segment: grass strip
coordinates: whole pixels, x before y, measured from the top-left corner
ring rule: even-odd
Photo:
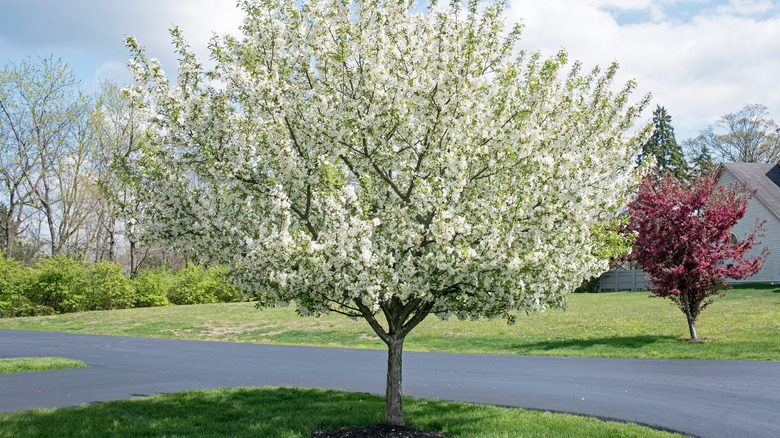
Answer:
[[[287,438],[308,437],[315,431],[326,428],[364,426],[383,422],[384,399],[377,396],[320,390],[284,388],[243,388],[198,391],[57,409],[26,411],[0,415],[0,437],[50,437],[55,430],[58,436],[81,437],[268,437]],[[405,398],[406,425],[421,429],[439,431],[451,438],[490,437],[665,437],[682,436],[627,423],[609,422],[577,416],[472,404]]]
[[[33,357],[31,358],[12,358],[0,359],[0,374],[5,374],[29,372],[63,369],[80,368],[88,367],[85,363],[81,361],[56,357]]]
[[[539,314],[521,315],[516,325],[509,326],[501,320],[459,321],[453,318],[445,322],[431,315],[407,337],[404,350],[467,353],[652,358],[769,360],[780,360],[780,285],[739,285],[709,306],[700,316],[697,327],[700,336],[710,338],[715,341],[698,343],[680,342],[689,335],[684,314],[668,300],[650,297],[647,291],[569,295],[570,306],[566,311],[552,310]],[[356,348],[386,349],[363,320],[354,321],[334,313],[318,318],[302,318],[290,307],[258,311],[252,303],[230,303],[92,312],[40,317],[0,319],[0,328],[201,340]]]

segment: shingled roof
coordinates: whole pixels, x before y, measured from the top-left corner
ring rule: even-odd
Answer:
[[[728,169],[741,183],[747,183],[750,189],[758,189],[756,197],[780,220],[780,163],[722,163],[722,166]]]

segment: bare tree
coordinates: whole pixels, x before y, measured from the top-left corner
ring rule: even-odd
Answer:
[[[720,161],[735,162],[762,162],[766,163],[780,161],[780,134],[778,126],[775,121],[769,118],[769,113],[765,105],[755,104],[748,104],[736,113],[727,114],[718,119],[715,124],[711,125],[698,136],[687,143],[690,149],[698,151],[706,150],[711,151]]]
[[[6,257],[11,257],[14,252],[14,243],[23,230],[24,223],[35,197],[35,189],[40,172],[41,160],[37,149],[35,124],[30,122],[37,110],[37,100],[30,91],[28,73],[33,66],[28,59],[18,66],[6,65],[0,73],[0,179],[2,183],[3,214],[0,225]]]
[[[18,79],[24,113],[21,123],[30,134],[30,140],[39,160],[39,167],[36,176],[28,175],[28,182],[34,189],[36,205],[46,221],[49,235],[51,256],[60,254],[68,240],[79,228],[81,219],[76,217],[77,203],[82,191],[82,170],[86,165],[83,154],[86,145],[83,137],[84,133],[79,124],[85,114],[88,103],[87,98],[78,91],[79,83],[69,66],[61,61],[50,58],[41,58],[39,63],[24,62],[20,66]]]

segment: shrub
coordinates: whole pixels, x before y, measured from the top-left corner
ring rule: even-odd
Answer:
[[[590,279],[584,280],[580,286],[574,290],[574,293],[595,293],[599,292],[600,282],[599,277],[591,277]]]
[[[136,299],[135,290],[128,279],[123,273],[123,269],[121,265],[112,262],[103,261],[91,264],[87,270],[88,274],[85,284],[85,310],[106,310],[119,309],[133,307],[136,303]]]
[[[32,269],[26,267],[21,263],[14,259],[9,259],[5,258],[4,253],[0,250],[0,318],[45,315],[54,313],[54,309],[49,306],[37,304],[31,300],[28,296],[30,292],[35,273]]]
[[[242,300],[242,296],[237,287],[227,279],[227,275],[230,269],[220,266],[216,266],[208,269],[207,283],[204,287],[210,290],[212,294],[216,297],[217,302],[236,302]]]
[[[146,307],[165,306],[170,304],[167,295],[171,282],[171,275],[169,271],[159,270],[142,270],[133,281],[133,286],[135,289],[136,300],[135,307]]]
[[[50,315],[55,313],[54,309],[48,306],[35,304],[26,297],[20,294],[14,294],[0,297],[0,317],[4,318],[17,317],[33,316]]]
[[[29,280],[29,270],[16,260],[6,258],[4,253],[0,250],[0,297],[18,294],[26,287]]]
[[[84,263],[58,256],[52,258],[39,260],[35,267],[35,272],[29,289],[26,295],[35,304],[49,307],[56,313],[64,313],[85,310],[87,289],[88,273],[87,267]]]
[[[198,265],[190,264],[185,268],[176,272],[168,292],[168,300],[174,304],[198,304],[239,301],[241,296],[236,287],[225,279],[227,268],[217,267],[205,269]]]

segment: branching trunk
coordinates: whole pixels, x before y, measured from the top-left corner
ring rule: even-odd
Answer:
[[[419,299],[413,299],[405,304],[397,299],[393,299],[389,302],[383,303],[380,306],[387,322],[387,328],[383,327],[374,314],[364,303],[357,299],[353,302],[374,331],[388,346],[385,419],[386,425],[400,426],[404,425],[402,380],[403,344],[406,335],[429,315],[433,306],[433,302],[424,302]]]

